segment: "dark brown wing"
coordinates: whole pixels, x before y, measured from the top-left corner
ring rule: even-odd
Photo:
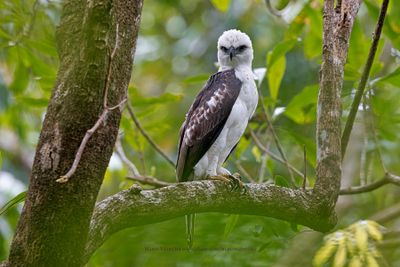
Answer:
[[[198,95],[192,105],[180,130],[180,140],[176,168],[177,178],[179,182],[187,181],[194,167],[212,145],[222,130],[236,100],[239,94],[242,83],[235,75],[235,71],[233,69],[225,71],[219,72],[211,76],[202,90]]]

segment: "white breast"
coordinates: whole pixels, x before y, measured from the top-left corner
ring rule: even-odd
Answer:
[[[238,79],[242,81],[242,86],[241,91],[238,97],[238,99],[244,103],[247,108],[248,114],[248,120],[252,117],[254,113],[257,106],[258,100],[258,93],[256,85],[254,79],[254,75],[251,69],[249,68],[237,68],[235,74]]]

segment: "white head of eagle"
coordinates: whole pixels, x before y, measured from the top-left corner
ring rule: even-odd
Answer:
[[[248,35],[236,29],[232,29],[224,32],[218,39],[218,59],[220,66],[220,71],[212,75],[195,99],[187,114],[181,129],[177,163],[176,168],[178,181],[198,180],[213,176],[229,176],[230,172],[222,166],[239,141],[245,130],[249,120],[253,114],[259,100],[252,70],[253,50],[251,41]]]
[[[251,67],[252,62],[253,58],[253,52],[252,43],[248,35],[236,29],[226,31],[219,37],[217,46],[218,48],[218,61],[222,70],[228,69],[239,65],[243,65]]]

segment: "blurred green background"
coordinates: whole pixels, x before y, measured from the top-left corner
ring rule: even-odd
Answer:
[[[216,41],[224,30],[236,28],[247,33],[252,40],[255,54],[253,66],[259,74],[267,71],[258,82],[264,104],[290,164],[303,171],[303,145],[307,151],[307,174],[311,187],[315,179],[315,127],[317,94],[322,42],[322,12],[323,2],[319,0],[270,1],[280,16],[273,15],[263,0],[179,0],[162,1],[145,1],[129,93],[130,101],[142,126],[168,156],[175,160],[179,129],[190,104],[208,77],[216,71]],[[316,251],[323,244],[322,235],[304,227],[269,218],[209,213],[196,216],[195,248],[193,252],[186,251],[184,217],[160,223],[127,229],[114,235],[93,256],[87,266],[310,266]],[[62,6],[61,1],[30,0],[1,0],[0,8],[0,206],[27,188],[30,170],[44,115],[55,79],[59,62],[55,45],[55,34]],[[400,174],[400,70],[400,4],[392,0],[367,89],[367,93],[356,122],[354,132],[344,164],[342,186],[365,184],[380,179],[384,173],[381,161],[391,173]],[[376,216],[387,209],[399,206],[400,190],[394,186],[386,186],[378,190],[360,195],[340,197],[337,208],[339,215],[338,229],[346,227],[358,220],[372,218],[383,224],[390,233],[400,233],[400,211],[393,218],[379,221]],[[343,92],[343,123],[346,118],[355,88],[366,60],[381,1],[365,0],[356,19],[351,38]],[[257,148],[247,132],[227,164],[229,170],[240,171],[245,182],[273,182],[286,187],[289,173],[285,166],[275,161]],[[136,128],[126,112],[121,122],[121,140],[125,153],[143,175],[153,176],[168,182],[175,182],[174,169],[149,144]],[[127,168],[117,155],[113,155],[99,196],[100,200],[132,185]],[[0,260],[5,260],[22,204],[0,216]],[[395,236],[395,245],[386,247],[370,238],[365,241],[373,248],[379,247],[383,257],[374,256],[382,266],[400,266],[400,235]],[[264,145],[274,154],[280,155],[267,125],[260,104],[250,125]],[[302,178],[295,176],[296,185],[301,186]]]

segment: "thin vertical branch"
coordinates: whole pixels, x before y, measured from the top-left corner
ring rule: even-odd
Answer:
[[[345,125],[341,140],[342,156],[343,157],[346,151],[348,143],[357,112],[358,110],[370,72],[375,56],[377,49],[383,26],[388,6],[389,0],[383,0],[379,16],[378,22],[377,22],[373,38],[373,41],[370,48],[366,64],[363,71],[360,82],[359,82],[354,99],[352,103],[349,115]]]
[[[307,157],[306,148],[304,144],[303,149],[304,165],[304,173],[303,180],[302,189],[305,190],[307,182]]]
[[[265,174],[266,164],[267,157],[267,153],[264,152],[261,157],[261,162],[259,170],[258,178],[258,182],[261,183],[263,182]]]
[[[123,149],[121,142],[120,137],[118,137],[115,146],[115,151],[123,163],[125,163],[129,170],[133,176],[140,176],[140,174],[137,168],[127,157]]]
[[[277,148],[288,170],[290,176],[291,182],[294,186],[295,182],[295,181],[293,173],[290,167],[289,166],[287,158],[285,154],[282,146],[276,133],[273,125],[266,108],[263,101],[262,102],[263,96],[262,91],[259,89],[258,91],[261,101],[260,100],[262,110],[267,122],[268,126],[269,129],[272,135]]]
[[[167,155],[162,151],[162,150],[156,143],[148,134],[141,125],[134,112],[132,107],[129,102],[128,102],[127,106],[129,114],[131,118],[134,122],[136,126],[140,132],[143,136],[158,153],[173,167],[175,168],[175,164],[173,160]]]
[[[370,120],[369,122],[372,133],[372,136],[374,141],[378,156],[378,159],[382,168],[386,174],[388,171],[384,163],[382,154],[381,145],[380,147],[378,136],[376,130],[374,116],[373,109],[371,103],[369,103],[370,110],[369,119]],[[368,97],[369,95],[369,101],[371,98],[371,92],[369,92]]]
[[[363,141],[360,158],[360,185],[365,185],[367,180],[366,178],[367,172],[367,156],[368,136],[369,127],[368,112],[368,108],[366,96],[364,96],[362,104],[363,108],[363,120],[364,124],[363,131],[362,135]]]
[[[273,159],[287,166],[294,172],[301,177],[303,174],[288,162],[284,160],[267,149],[261,142],[256,135],[252,129],[249,129],[249,134],[250,132],[251,137],[258,148],[263,152],[267,154]]]

